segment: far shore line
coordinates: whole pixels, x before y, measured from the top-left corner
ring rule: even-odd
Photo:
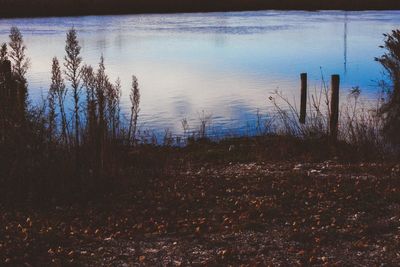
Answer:
[[[53,2],[48,2],[44,0],[39,0],[34,2],[30,2],[23,0],[2,0],[0,3],[0,19],[11,18],[57,17],[97,16],[102,15],[128,15],[151,14],[169,14],[192,13],[233,12],[260,11],[308,11],[312,12],[325,11],[396,11],[400,10],[400,1],[385,0],[381,1],[372,1],[360,3],[354,2],[350,3],[339,0],[334,3],[320,3],[313,0],[294,1],[290,0],[273,1],[255,0],[251,0],[245,3],[240,0],[232,1],[223,0],[217,3],[207,0],[201,2],[177,0],[167,3],[156,0],[146,2],[141,0],[131,2],[124,0],[119,0],[115,1],[111,4],[105,0],[79,1],[58,0]]]

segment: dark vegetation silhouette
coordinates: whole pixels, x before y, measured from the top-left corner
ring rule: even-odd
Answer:
[[[278,92],[270,99],[276,107],[277,119],[276,124],[258,122],[260,136],[255,138],[233,138],[221,141],[221,151],[212,156],[208,153],[218,145],[207,137],[207,129],[211,118],[203,113],[198,134],[190,133],[187,121],[181,120],[187,146],[181,149],[170,147],[174,142],[171,132],[165,131],[164,146],[157,146],[157,140],[152,138],[153,145],[148,145],[137,127],[140,109],[140,93],[138,80],[133,74],[130,93],[131,111],[126,121],[120,109],[121,84],[119,79],[112,83],[106,71],[105,61],[102,55],[97,68],[84,64],[76,30],[72,28],[66,33],[65,57],[62,63],[54,56],[51,66],[51,81],[48,93],[42,105],[34,106],[29,103],[26,76],[29,65],[22,34],[14,26],[10,32],[9,44],[1,44],[0,53],[0,200],[12,202],[47,203],[51,200],[60,201],[80,201],[111,193],[127,179],[134,183],[149,183],[152,175],[163,173],[171,160],[181,160],[192,156],[200,161],[204,159],[219,161],[219,157],[228,157],[227,151],[239,151],[234,155],[246,161],[251,153],[256,153],[261,158],[284,156],[312,151],[323,158],[331,153],[338,155],[347,160],[354,160],[358,157],[371,158],[389,157],[399,143],[397,132],[400,128],[399,94],[400,74],[400,34],[398,30],[386,35],[385,54],[377,59],[385,68],[392,82],[386,85],[388,89],[387,101],[373,109],[363,107],[359,102],[360,88],[353,88],[349,102],[342,108],[339,126],[339,141],[332,144],[329,140],[329,88],[324,86],[321,91],[310,95],[306,124],[299,124],[299,114],[294,105]],[[256,149],[244,149],[248,144],[256,145]],[[287,104],[289,108],[284,108],[278,98]],[[67,107],[72,107],[71,112],[67,112]]]
[[[0,159],[1,163],[0,178],[0,194],[2,199],[32,200],[50,197],[69,198],[97,192],[102,193],[116,177],[121,167],[123,150],[133,144],[139,112],[139,103],[140,97],[137,77],[133,76],[132,91],[132,111],[131,120],[127,123],[123,122],[120,113],[121,86],[119,79],[113,84],[107,75],[103,57],[102,56],[97,70],[82,63],[81,52],[76,32],[73,28],[67,32],[63,70],[57,57],[53,57],[51,69],[51,82],[47,97],[41,106],[34,107],[28,103],[26,74],[29,64],[22,35],[18,29],[13,27],[10,34],[10,43],[1,45],[0,70],[0,91],[1,95],[0,132]],[[67,102],[72,102],[72,113],[67,113]]]
[[[130,96],[131,108],[131,115],[128,133],[128,139],[130,143],[136,143],[137,122],[138,119],[140,99],[140,95],[137,78],[134,76],[132,76],[132,84]]]
[[[192,12],[229,11],[254,10],[276,9],[285,10],[320,10],[324,9],[339,10],[371,10],[400,9],[400,3],[396,0],[354,0],[350,1],[346,0],[323,1],[317,0],[175,0],[169,1],[151,0],[87,0],[37,0],[33,1],[23,0],[0,0],[0,17],[19,17],[42,16],[92,15],[109,14],[153,13]]]
[[[385,44],[380,48],[384,48],[386,51],[384,55],[375,59],[384,67],[389,78],[390,84],[383,83],[383,85],[387,98],[380,110],[380,113],[383,118],[384,122],[383,130],[386,137],[394,143],[400,145],[400,70],[400,30],[393,30],[391,34],[384,34],[385,38]]]

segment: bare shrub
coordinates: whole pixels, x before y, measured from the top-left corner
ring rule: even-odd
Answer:
[[[20,82],[24,84],[26,83],[26,79],[25,76],[27,71],[29,67],[29,57],[28,59],[25,53],[26,49],[26,47],[23,41],[23,37],[20,31],[17,27],[11,27],[10,33],[9,37],[10,37],[9,47],[11,48],[9,52],[9,56],[12,60],[14,64],[13,66],[14,70],[18,77]],[[2,50],[4,49],[2,46]]]
[[[129,125],[128,136],[128,140],[130,144],[133,140],[134,145],[136,141],[136,134],[137,128],[138,116],[140,109],[139,110],[140,98],[140,94],[138,82],[136,76],[132,76],[132,84],[130,96],[131,108],[131,116]]]
[[[2,62],[8,59],[7,44],[5,43],[3,43],[0,48],[0,62]]]
[[[49,92],[49,98],[56,98],[52,101],[57,101],[58,109],[59,107],[61,126],[61,140],[63,144],[68,144],[69,133],[68,131],[67,118],[65,108],[65,103],[67,91],[62,75],[59,62],[57,58],[58,57],[54,57],[52,61],[52,80]],[[54,112],[54,121],[56,117],[56,111],[55,106],[52,112],[52,105],[49,103],[50,113]],[[50,134],[55,134],[52,130]],[[57,125],[54,125],[55,129]]]
[[[81,48],[78,41],[77,36],[76,30],[73,28],[67,32],[66,39],[66,44],[65,48],[66,56],[64,57],[65,61],[64,65],[66,69],[64,73],[71,84],[73,98],[74,104],[74,119],[75,141],[75,146],[79,147],[80,140],[79,136],[80,128],[80,96],[81,66],[82,59],[80,55]]]
[[[387,99],[380,109],[380,113],[384,121],[383,132],[386,137],[392,142],[396,144],[400,144],[400,134],[399,136],[400,128],[400,30],[393,30],[391,34],[384,34],[385,38],[385,43],[381,48],[385,49],[385,54],[376,59],[384,68],[391,82],[390,84],[383,83]]]

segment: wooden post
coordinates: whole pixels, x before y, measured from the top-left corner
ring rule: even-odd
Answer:
[[[332,139],[336,140],[337,139],[338,129],[339,109],[339,96],[340,76],[338,75],[332,75],[331,80],[331,103],[330,124],[330,134],[332,138]]]
[[[301,76],[301,100],[300,111],[300,115],[299,122],[303,124],[305,123],[306,118],[306,114],[307,96],[307,73],[301,73],[300,78]]]

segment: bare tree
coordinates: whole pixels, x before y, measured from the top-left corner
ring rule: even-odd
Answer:
[[[80,64],[81,66],[82,59],[80,55],[81,48],[77,39],[77,35],[76,30],[73,28],[67,32],[65,49],[66,53],[64,66],[66,67],[65,74],[68,81],[70,81],[71,85],[74,104],[74,114],[75,146],[79,148],[80,140],[79,136],[80,128],[80,116],[79,112],[80,98],[80,93],[81,69]]]

